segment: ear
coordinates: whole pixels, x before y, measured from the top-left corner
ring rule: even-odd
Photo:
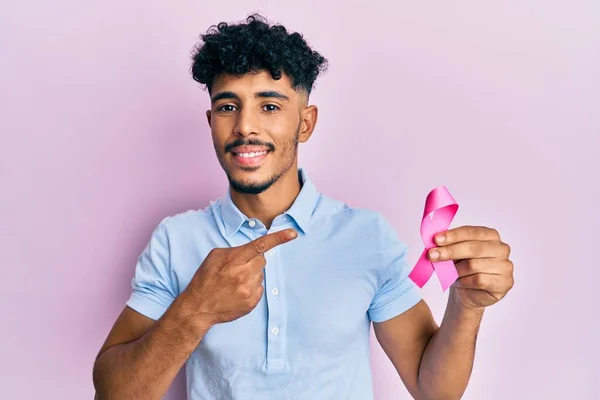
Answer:
[[[210,128],[211,126],[211,110],[207,110],[206,113],[208,124]]]
[[[303,109],[301,113],[301,124],[299,136],[299,142],[302,143],[306,142],[311,136],[313,132],[317,122],[318,116],[318,108],[314,104]]]

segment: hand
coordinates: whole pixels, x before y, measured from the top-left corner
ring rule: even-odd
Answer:
[[[279,245],[289,242],[297,237],[297,232],[292,229],[288,229],[263,236],[242,246],[227,248],[216,248],[210,252],[196,272],[186,290],[199,303],[198,312],[210,324],[228,322],[244,316],[253,310],[260,300],[264,292],[263,281],[264,277],[263,270],[266,264],[264,253]]]
[[[496,230],[485,227],[464,226],[435,235],[435,241],[438,247],[429,250],[428,254],[430,261],[454,260],[459,277],[457,281],[451,286],[451,293],[464,307],[475,308],[481,308],[489,306],[501,300],[513,286],[513,263],[509,260],[510,252],[510,247],[501,241],[499,234]]]

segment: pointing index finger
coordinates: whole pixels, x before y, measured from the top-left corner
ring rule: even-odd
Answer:
[[[259,255],[263,254],[277,246],[288,242],[296,238],[298,235],[296,231],[292,229],[288,229],[271,233],[261,237],[239,247],[240,257],[247,261]]]

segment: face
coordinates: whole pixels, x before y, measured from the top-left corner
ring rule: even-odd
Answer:
[[[239,76],[221,74],[213,82],[211,93],[211,110],[206,111],[218,160],[229,180],[232,189],[242,193],[255,194],[261,193],[287,174],[297,174],[297,155],[298,143],[307,141],[312,133],[317,117],[317,108],[313,106],[307,107],[307,95],[301,90],[297,91],[292,88],[291,80],[284,74],[281,79],[275,81],[267,71]]]

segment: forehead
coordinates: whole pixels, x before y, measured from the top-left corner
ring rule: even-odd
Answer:
[[[223,74],[218,75],[215,79],[212,86],[212,96],[220,92],[227,91],[232,92],[240,96],[253,95],[258,92],[270,90],[277,91],[286,95],[291,98],[295,98],[298,94],[292,87],[292,81],[286,74],[282,74],[281,79],[277,80],[273,79],[271,75],[268,71],[262,71],[255,73],[249,73],[241,75]]]

